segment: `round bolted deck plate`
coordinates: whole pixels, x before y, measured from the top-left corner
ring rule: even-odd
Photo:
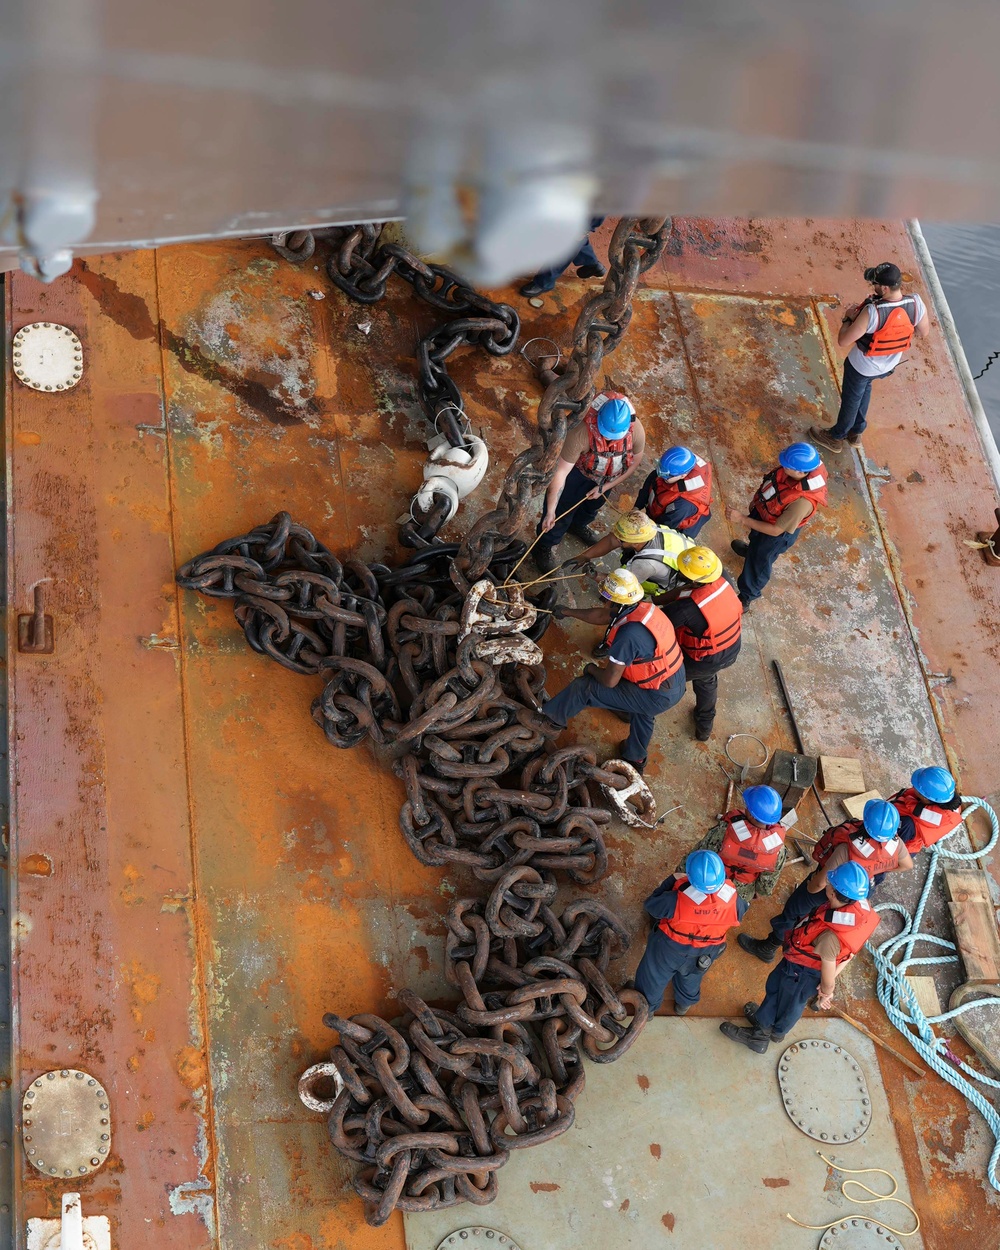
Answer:
[[[48,392],[64,391],[76,385],[83,373],[83,353],[81,341],[71,328],[54,323],[32,323],[20,329],[14,336],[12,344],[12,362],[14,372],[20,382],[32,389]]]
[[[463,1250],[466,1246],[472,1250],[499,1250],[520,1250],[518,1244],[505,1234],[485,1226],[469,1226],[452,1232],[439,1243],[437,1250]]]
[[[899,1239],[875,1221],[854,1217],[842,1221],[827,1230],[821,1239],[818,1250],[904,1250]]]
[[[73,1068],[47,1072],[32,1082],[22,1098],[22,1141],[27,1157],[34,1167],[47,1176],[79,1177],[97,1171],[108,1158],[111,1145],[111,1127],[108,1094],[99,1081],[88,1073]]]
[[[828,1144],[842,1144],[860,1138],[872,1122],[871,1099],[864,1074],[854,1057],[846,1049],[826,1040],[806,1039],[788,1047],[779,1060],[777,1073],[781,1095],[786,1111],[794,1124],[810,1137]]]

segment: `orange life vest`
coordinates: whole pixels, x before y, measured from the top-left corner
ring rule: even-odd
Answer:
[[[629,623],[637,623],[645,626],[653,635],[655,642],[655,653],[652,659],[645,661],[636,661],[626,666],[621,678],[648,690],[656,690],[682,667],[683,657],[671,622],[659,608],[649,602],[640,602],[614,624],[607,634],[607,644],[611,646],[619,629]]]
[[[849,853],[849,860],[862,866],[872,880],[879,874],[893,870],[898,867],[900,854],[903,844],[898,836],[882,843],[865,835],[862,820],[848,820],[840,825],[827,829],[811,852],[812,858],[821,866],[825,863],[836,846],[847,844]]]
[[[938,807],[923,800],[913,788],[906,788],[891,797],[889,801],[895,806],[901,817],[908,816],[912,818],[915,828],[914,839],[904,844],[912,855],[936,843],[953,831],[962,821],[961,809],[952,810]]]
[[[689,883],[685,875],[677,874],[674,887],[677,897],[673,916],[659,920],[658,927],[667,936],[677,943],[699,947],[715,946],[723,943],[728,929],[739,923],[737,907],[737,892],[728,879],[716,893],[705,895]]]
[[[760,520],[775,523],[787,507],[798,498],[807,498],[813,505],[812,512],[802,520],[797,528],[801,528],[810,519],[817,507],[827,505],[827,471],[822,463],[804,479],[792,480],[781,466],[765,476],[751,502],[750,513]]]
[[[676,528],[682,531],[696,524],[698,520],[709,515],[711,504],[712,468],[706,461],[696,455],[696,464],[685,478],[669,483],[657,474],[654,479],[652,497],[647,512],[651,519],[658,520],[668,508],[681,497],[698,509],[695,514],[677,523]]]
[[[632,427],[618,440],[606,440],[598,429],[598,413],[608,400],[623,399],[630,403],[623,394],[608,390],[595,396],[583,419],[588,435],[588,449],[577,459],[576,466],[586,477],[598,482],[616,479],[628,470],[634,460]]]
[[[723,575],[713,582],[680,592],[679,598],[690,598],[698,607],[707,622],[705,631],[700,637],[684,625],[679,626],[676,631],[678,641],[686,657],[696,661],[706,659],[725,651],[740,639],[743,607],[738,595]]]
[[[821,968],[821,960],[812,943],[825,931],[830,930],[840,939],[841,947],[836,960],[838,967],[859,952],[878,927],[880,919],[879,915],[866,900],[851,900],[842,907],[823,906],[811,916],[805,918],[785,937],[784,958],[789,962],[816,969]]]
[[[896,354],[909,349],[916,323],[917,311],[915,297],[909,296],[898,302],[877,302],[873,305],[878,316],[877,328],[874,332],[863,334],[857,343],[864,356],[873,357]]]
[[[722,844],[718,852],[723,861],[732,880],[741,883],[755,881],[760,874],[775,870],[784,841],[786,829],[780,824],[759,827],[747,820],[743,812],[735,810],[725,815],[726,828]]]

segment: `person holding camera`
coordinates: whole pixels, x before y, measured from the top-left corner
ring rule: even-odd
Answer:
[[[850,349],[844,364],[841,401],[837,422],[830,429],[814,426],[809,429],[810,439],[837,454],[847,445],[858,446],[864,430],[873,380],[891,375],[914,338],[926,338],[929,333],[929,321],[924,303],[918,294],[903,296],[901,271],[894,263],[885,262],[864,270],[864,277],[875,289],[862,303],[846,309],[838,336],[838,346]]]

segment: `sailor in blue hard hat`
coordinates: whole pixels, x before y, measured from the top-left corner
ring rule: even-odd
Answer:
[[[717,852],[725,865],[727,875],[735,886],[740,897],[750,904],[756,897],[772,894],[786,859],[785,841],[786,827],[782,822],[782,801],[776,790],[767,785],[748,786],[742,793],[742,806],[724,813],[719,822],[697,844],[692,850],[706,849]],[[788,822],[794,821],[794,813]]]
[[[603,535],[592,527],[610,489],[621,485],[639,466],[645,447],[645,432],[630,400],[619,391],[605,390],[596,395],[580,421],[567,435],[545,496],[534,553],[535,563],[542,572],[550,572],[560,563],[555,550],[568,530],[581,538],[588,547],[599,542]]]
[[[656,469],[649,474],[640,489],[635,506],[644,511],[658,524],[666,525],[690,538],[694,538],[711,517],[712,468],[704,459],[685,446],[676,445],[669,448],[661,455]]]
[[[699,1001],[701,981],[709,968],[726,950],[726,931],[740,923],[748,905],[738,894],[719,855],[712,850],[693,850],[686,858],[684,872],[668,876],[643,905],[655,923],[648,936],[646,949],[635,976],[635,988],[645,996],[653,1013],[660,1006],[666,987],[672,983],[674,991],[674,1014],[683,1015]]]
[[[797,442],[785,448],[779,455],[779,466],[766,475],[752,500],[747,515],[728,507],[727,514],[732,523],[750,530],[749,540],[736,539],[731,544],[733,551],[744,558],[744,567],[737,582],[740,598],[745,608],[760,596],[770,577],[775,560],[795,543],[802,528],[827,500],[827,473],[816,448],[806,442]]]

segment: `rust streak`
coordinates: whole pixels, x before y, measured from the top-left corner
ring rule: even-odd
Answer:
[[[555,1183],[545,1182],[531,1182],[530,1187],[533,1193],[546,1192],[554,1192],[560,1189],[560,1185]]]

